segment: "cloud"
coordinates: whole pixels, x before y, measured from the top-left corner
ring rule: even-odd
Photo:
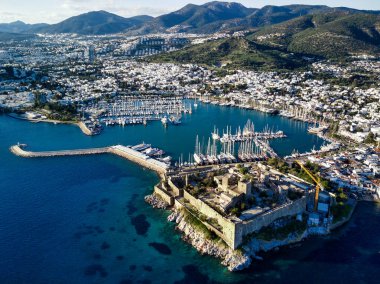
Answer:
[[[104,1],[96,0],[64,0],[61,5],[61,9],[62,8],[68,11],[80,13],[87,12],[91,9],[92,11],[99,10],[104,10],[118,14],[122,16],[134,16],[144,14],[155,16],[157,16],[168,12],[172,10],[168,8],[163,8],[161,4],[157,7],[145,5],[144,6],[140,5],[141,1],[132,1],[108,0]]]
[[[0,14],[1,22],[3,23],[12,22],[18,19],[21,19],[26,18],[26,15],[22,13],[12,12],[2,12],[1,10]]]

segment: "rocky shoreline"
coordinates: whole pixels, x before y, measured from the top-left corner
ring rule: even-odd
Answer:
[[[186,220],[184,211],[171,208],[172,212],[167,219],[170,222],[174,222],[177,224],[176,229],[181,232],[183,240],[192,245],[199,253],[215,257],[221,260],[221,264],[227,267],[230,272],[239,271],[248,268],[251,264],[253,259],[262,260],[262,257],[256,255],[260,252],[266,252],[277,249],[281,247],[298,243],[310,235],[323,234],[328,233],[317,230],[313,230],[310,228],[306,230],[301,234],[291,234],[286,238],[282,240],[272,240],[268,241],[254,238],[241,248],[237,250],[233,250],[226,245],[222,240],[211,240],[206,237],[204,233],[188,222]],[[168,209],[168,204],[155,194],[145,196],[145,201],[155,208]]]
[[[183,213],[179,211],[174,211],[168,216],[168,221],[175,222],[177,225],[176,229],[182,232],[182,239],[190,244],[195,248],[202,254],[209,255],[218,258],[222,260],[222,264],[227,267],[229,271],[235,271],[242,270],[250,266],[251,262],[251,258],[246,254],[239,250],[233,250],[230,248],[221,240],[217,241],[208,240],[203,233],[199,231],[190,224],[186,222],[185,217]]]
[[[167,209],[169,205],[163,200],[161,198],[154,194],[152,194],[144,197],[145,202],[147,202],[149,204],[154,208],[159,209]]]

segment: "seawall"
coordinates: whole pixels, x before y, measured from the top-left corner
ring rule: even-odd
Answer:
[[[67,156],[87,155],[102,154],[106,154],[108,153],[120,156],[144,167],[152,170],[160,174],[164,174],[168,171],[169,166],[159,161],[149,157],[137,151],[125,146],[119,145],[99,148],[81,149],[68,150],[50,151],[34,152],[22,150],[22,145],[14,145],[10,147],[10,151],[14,154],[21,157],[28,158],[48,157]]]

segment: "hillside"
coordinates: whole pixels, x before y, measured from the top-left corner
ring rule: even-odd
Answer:
[[[27,24],[21,21],[14,21],[16,22],[6,23],[1,23],[0,26],[0,32],[11,33],[22,33],[34,28],[40,28],[45,27],[50,25],[46,24],[42,24],[44,23],[38,24]]]
[[[265,69],[269,70],[292,69],[306,66],[308,62],[304,61],[305,56],[310,57],[337,59],[344,59],[353,54],[371,54],[380,55],[380,15],[339,10],[331,13],[311,14],[303,16],[278,24],[264,27],[243,38],[232,38],[207,42],[201,44],[190,46],[182,50],[152,57],[150,60],[162,62],[194,63],[212,66],[225,66],[233,68]]]
[[[335,12],[339,11],[343,13],[356,13],[361,11],[347,8],[331,8],[326,6],[316,5],[298,5],[276,6],[266,6],[260,9],[252,8],[248,8],[238,3],[230,2],[219,2],[216,1],[200,5],[189,4],[177,11],[157,17],[141,26],[129,31],[130,34],[143,34],[159,32],[174,32],[213,33],[227,31],[244,30],[276,24],[297,18],[303,15],[309,15],[313,14]]]
[[[69,18],[59,23],[52,25],[43,24],[29,25],[19,21],[7,24],[0,24],[0,31],[18,33],[74,33],[86,35],[98,35],[124,32],[128,35],[143,35],[155,33],[164,33],[183,32],[203,34],[208,34],[220,32],[247,31],[256,31],[263,28],[257,35],[263,40],[266,34],[270,34],[273,38],[269,41],[265,39],[262,43],[285,47],[295,51],[306,51],[303,47],[306,40],[310,40],[318,46],[319,35],[336,36],[337,32],[333,26],[341,26],[341,29],[351,29],[348,22],[357,20],[359,25],[367,25],[371,35],[365,41],[371,41],[371,36],[376,44],[376,35],[372,32],[377,29],[372,27],[373,23],[365,23],[365,19],[358,18],[376,18],[380,11],[362,11],[343,7],[335,8],[318,5],[304,5],[266,6],[260,9],[246,7],[239,3],[214,1],[201,5],[189,4],[178,10],[155,18],[148,16],[138,16],[130,18],[126,18],[104,11],[95,11]],[[337,21],[350,15],[346,23]],[[284,39],[278,38],[277,33],[284,33]],[[359,36],[363,36],[367,32],[363,30]],[[326,25],[324,30],[319,29],[322,25]],[[306,52],[315,53],[314,49]],[[356,42],[361,47],[362,43]],[[300,32],[306,32],[298,36]],[[330,27],[327,25],[333,22]],[[353,17],[359,15],[357,19]],[[347,36],[352,37],[352,33]]]
[[[262,70],[286,70],[299,68],[304,66],[308,63],[303,60],[301,56],[297,56],[271,47],[260,45],[245,38],[228,38],[191,46],[181,50],[151,57],[148,60],[155,62],[166,62],[189,63],[194,63],[217,67],[224,66],[231,68],[259,69]]]
[[[217,22],[221,22],[232,19],[245,17],[252,13],[255,9],[246,8],[246,7],[238,3],[230,2],[219,2],[215,1],[200,5],[189,4],[177,11],[160,16],[148,22],[133,32],[143,34],[148,33],[172,31],[183,32],[189,32]]]
[[[379,52],[380,36],[380,16],[375,14],[357,13],[352,14],[348,12],[337,12],[320,14],[303,16],[280,24],[264,28],[250,36],[249,38],[264,45],[273,46],[292,52],[302,53],[327,57],[329,58],[346,56],[353,53],[375,53]]]
[[[334,9],[326,6],[312,5],[298,5],[276,6],[268,6],[258,9],[243,19],[241,19],[232,23],[226,23],[225,28],[232,28],[247,29],[257,27],[262,27],[280,23],[299,17],[303,15],[307,15],[315,13],[321,13],[329,11]]]
[[[110,34],[115,33],[123,32],[127,30],[141,25],[147,21],[151,20],[153,18],[149,16],[138,16],[130,18],[124,18],[114,14],[104,11],[97,11],[84,14],[67,19],[59,23],[45,27],[33,29],[30,32],[50,33],[72,33],[92,35]]]

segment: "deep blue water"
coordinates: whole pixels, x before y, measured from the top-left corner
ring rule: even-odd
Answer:
[[[360,204],[351,222],[331,236],[304,242],[300,247],[287,249],[265,256],[265,260],[254,264],[251,270],[241,273],[231,274],[213,258],[199,255],[194,249],[182,241],[179,234],[174,231],[174,225],[166,222],[167,212],[153,209],[144,203],[143,197],[151,192],[158,178],[155,174],[118,157],[108,155],[94,156],[27,159],[14,156],[8,150],[9,146],[18,142],[27,143],[30,150],[67,149],[114,145],[119,143],[127,145],[144,141],[167,150],[175,157],[193,151],[196,133],[207,138],[215,125],[221,129],[227,124],[233,126],[244,125],[248,117],[254,121],[257,129],[262,129],[266,124],[285,131],[289,138],[276,141],[272,144],[280,154],[285,155],[296,149],[304,151],[323,143],[320,139],[306,133],[307,126],[303,123],[251,111],[202,105],[193,114],[184,117],[182,126],[165,128],[158,122],[147,126],[117,127],[106,128],[101,135],[94,137],[84,136],[76,126],[41,123],[36,124],[0,116],[0,254],[0,283],[169,283],[244,282],[248,280],[258,282],[298,283],[302,282],[317,283],[324,281],[375,283],[380,277],[379,207],[373,204]]]

